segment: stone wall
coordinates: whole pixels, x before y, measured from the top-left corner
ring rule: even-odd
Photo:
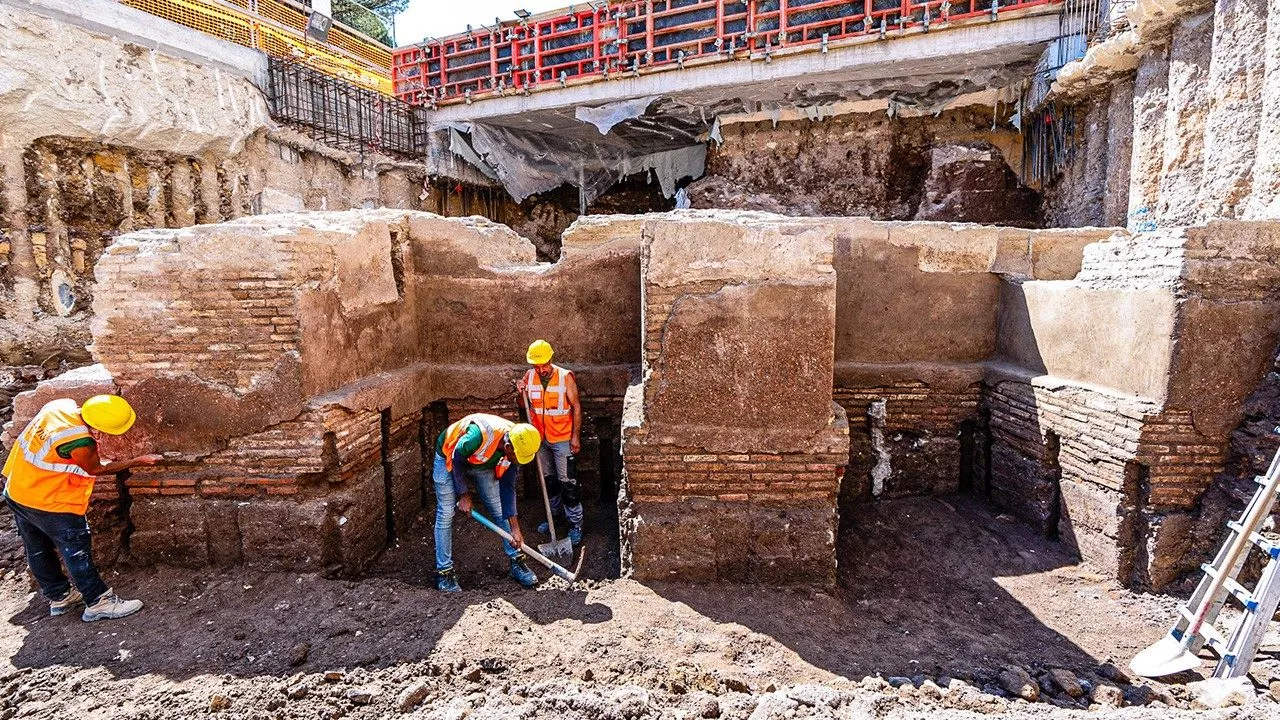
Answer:
[[[10,414],[9,398],[32,381],[87,362],[94,263],[119,235],[144,228],[176,228],[267,212],[387,206],[417,208],[426,170],[375,156],[358,157],[328,149],[271,123],[259,84],[266,67],[262,55],[117,4],[96,0],[79,9],[85,16],[66,15],[72,4],[46,3],[0,7],[0,41],[8,80],[0,91],[0,422]]]
[[[1270,366],[1277,344],[1280,226],[1238,221],[1136,235],[1110,230],[1037,230],[843,218],[802,220],[755,213],[687,211],[665,215],[587,218],[566,233],[558,263],[536,263],[533,244],[492,222],[392,210],[258,216],[193,228],[136,231],[114,239],[98,263],[93,348],[102,365],[48,382],[15,404],[18,427],[51,397],[119,391],[139,409],[138,430],[107,454],[163,450],[167,462],[100,488],[93,509],[105,557],[182,564],[230,563],[357,573],[429,501],[425,475],[433,438],[450,420],[477,410],[515,416],[513,386],[528,342],[544,336],[579,377],[586,409],[584,467],[605,464],[620,442],[625,469],[619,496],[624,568],[638,577],[832,582],[837,504],[917,493],[979,492],[1075,550],[1089,563],[1128,585],[1162,587],[1192,566],[1211,522],[1200,503],[1221,469],[1244,402]]]
[[[988,369],[985,412],[989,414],[986,491],[1021,517],[1071,544],[1084,558],[1130,586],[1163,588],[1195,565],[1190,550],[1196,508],[1224,460],[1227,438],[1241,418],[1240,407],[1268,366],[1277,337],[1274,224],[1217,222],[1205,227],[1117,238],[1087,247],[1082,271],[1073,282],[1023,282],[1015,300],[1002,302],[1000,355]]]
[[[1109,237],[1111,230],[1048,231],[937,223],[889,223],[850,219],[829,221],[836,230],[837,301],[835,399],[846,409],[850,422],[850,456],[842,487],[842,498],[849,501],[927,492],[950,492],[971,484],[971,460],[978,427],[977,409],[986,362],[997,353],[998,313],[1005,287],[1022,279],[1062,280],[1076,276],[1085,244]]]
[[[1129,14],[1132,28],[1092,47],[1085,58],[1062,69],[1051,99],[1076,107],[1077,120],[1084,123],[1070,165],[1045,190],[1046,222],[1062,226],[1125,224],[1132,230],[1148,230],[1198,224],[1214,219],[1273,219],[1280,216],[1280,161],[1276,161],[1280,135],[1274,130],[1280,117],[1280,43],[1275,42],[1276,7],[1260,0],[1181,1],[1140,0]],[[1128,218],[1118,217],[1122,206]]]

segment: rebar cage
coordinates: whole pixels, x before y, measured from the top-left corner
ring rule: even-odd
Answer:
[[[309,66],[288,58],[269,57],[268,103],[273,120],[298,128],[314,139],[332,147],[359,153],[377,153],[407,157],[420,157],[426,153],[426,111],[399,100],[328,75]]]

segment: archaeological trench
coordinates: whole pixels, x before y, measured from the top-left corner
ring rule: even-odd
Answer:
[[[258,60],[230,46],[204,65],[161,41],[128,40],[28,4],[0,3],[0,36],[11,82],[0,87],[0,369],[9,440],[48,399],[119,392],[138,408],[138,429],[106,453],[163,452],[164,463],[97,486],[90,513],[102,565],[234,566],[357,577],[432,504],[428,455],[442,426],[472,411],[515,413],[512,385],[529,342],[543,336],[576,373],[584,395],[584,477],[616,488],[621,577],[834,586],[837,566],[841,507],[912,495],[973,494],[1073,551],[1087,566],[1132,589],[1176,588],[1215,550],[1249,480],[1270,457],[1280,384],[1274,371],[1280,328],[1280,20],[1274,3],[1138,3],[1132,29],[1102,41],[1061,73],[1052,101],[1072,109],[1080,130],[1070,162],[1034,189],[1017,178],[1022,142],[986,105],[922,114],[852,113],[824,119],[748,119],[725,127],[683,210],[634,177],[595,200],[581,218],[576,196],[547,193],[519,204],[466,164],[341,153],[273,122],[255,82]],[[56,36],[69,62],[41,63]]]

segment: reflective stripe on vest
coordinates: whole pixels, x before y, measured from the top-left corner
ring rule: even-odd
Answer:
[[[532,415],[530,421],[548,443],[567,441],[571,439],[573,427],[572,408],[567,399],[567,378],[573,373],[557,365],[552,365],[553,373],[545,389],[535,368],[526,372],[525,381]]]
[[[89,429],[80,418],[78,405],[73,400],[63,399],[47,403],[18,437],[3,470],[8,479],[6,493],[14,502],[39,510],[82,514],[86,512],[93,485],[93,476],[74,463],[67,462],[55,453],[57,447],[73,440],[92,437]]]
[[[453,455],[458,443],[470,425],[474,425],[480,429],[482,437],[481,447],[466,459],[469,463],[477,465],[484,464],[500,451],[503,442],[514,423],[498,416],[481,413],[466,416],[448,427],[442,449],[446,464],[446,470],[453,471]],[[499,461],[496,475],[501,476],[511,464],[504,458]]]

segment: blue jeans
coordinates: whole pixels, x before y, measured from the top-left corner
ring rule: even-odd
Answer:
[[[92,559],[90,530],[84,515],[50,512],[26,507],[11,500],[5,495],[5,500],[13,514],[18,532],[23,541],[29,566],[45,597],[53,601],[65,599],[72,587],[62,569],[62,563],[87,603],[91,605],[108,590]]]
[[[432,476],[437,502],[434,532],[437,571],[453,569],[452,544],[452,527],[457,501],[451,473],[447,470],[444,456],[435,453]],[[507,520],[503,517],[499,484],[493,469],[468,468],[464,471],[474,487],[473,505],[486,510],[489,517],[500,527],[509,532],[510,526]],[[504,540],[502,544],[505,553],[512,559],[519,555],[519,550]]]
[[[538,451],[537,459],[546,482],[552,514],[557,515],[564,514],[572,525],[582,525],[584,514],[576,472],[576,458],[571,451],[571,442],[567,440],[553,443],[544,442]]]

